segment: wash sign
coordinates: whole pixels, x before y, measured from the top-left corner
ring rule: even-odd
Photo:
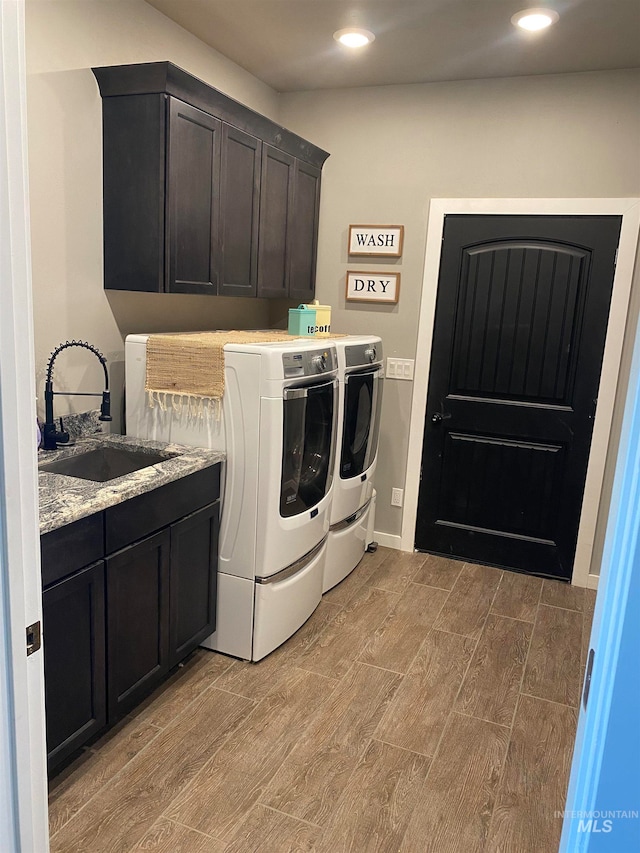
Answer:
[[[375,256],[398,257],[402,256],[402,249],[404,226],[379,226],[349,225],[349,254],[355,256]]]

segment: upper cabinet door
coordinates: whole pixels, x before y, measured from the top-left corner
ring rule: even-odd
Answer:
[[[298,160],[296,164],[294,202],[291,220],[290,241],[289,297],[301,303],[312,302],[315,292],[315,277],[321,172],[319,168]]]
[[[229,296],[256,296],[257,288],[258,244],[258,227],[262,142],[250,134],[224,123],[222,133],[220,228],[222,261],[219,294]]]
[[[293,208],[293,199],[295,168],[295,157],[263,143],[259,229],[258,282],[257,295],[261,297],[288,297],[290,224]]]
[[[165,288],[165,220],[166,96],[161,93],[104,98],[103,103],[103,200],[104,222],[104,287],[108,289],[151,292],[162,292]]]
[[[220,159],[222,123],[217,119],[174,98],[169,98],[167,166],[166,219],[167,249],[166,290],[170,292],[216,294],[218,290],[220,259],[219,230],[220,200]]]

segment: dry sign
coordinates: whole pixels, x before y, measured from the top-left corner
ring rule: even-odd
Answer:
[[[384,303],[398,303],[400,283],[400,273],[358,272],[349,270],[346,281],[346,301],[354,301]]]
[[[404,226],[383,226],[361,225],[349,225],[349,254],[355,256],[372,256],[401,257],[402,250]]]

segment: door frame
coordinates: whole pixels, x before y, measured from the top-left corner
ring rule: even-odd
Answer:
[[[602,579],[596,602],[589,647],[594,654],[587,708],[581,700],[570,778],[564,810],[563,831],[559,849],[560,853],[588,853],[589,849],[605,850],[598,832],[611,832],[609,849],[622,849],[621,844],[631,841],[632,830],[628,820],[598,821],[591,822],[597,811],[608,810],[613,803],[623,814],[628,805],[624,795],[637,790],[638,770],[629,747],[629,727],[635,724],[634,716],[637,710],[637,653],[640,631],[637,621],[640,569],[640,429],[640,326],[637,326],[635,343],[626,398],[602,563]],[[610,774],[615,766],[615,780]]]
[[[42,619],[36,456],[36,417],[26,130],[26,82],[24,24],[24,0],[0,1],[0,68],[3,84],[0,90],[0,312],[0,520],[0,836],[6,851],[49,851],[47,816],[47,787],[43,650],[27,656],[25,627]]]
[[[598,575],[590,573],[597,521],[607,517],[608,506],[600,506],[601,495],[622,355],[624,336],[640,228],[640,198],[543,199],[431,199],[429,212],[422,291],[417,339],[420,344],[416,352],[405,484],[405,508],[402,521],[401,550],[414,551],[414,546],[428,382],[442,244],[442,238],[445,216],[451,214],[498,215],[615,215],[623,217],[601,375],[610,379],[600,386],[577,541],[572,584],[597,589]]]

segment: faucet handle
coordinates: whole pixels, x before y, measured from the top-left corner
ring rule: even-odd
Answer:
[[[70,438],[69,434],[64,428],[63,419],[64,418],[60,417],[60,431],[56,433],[56,442],[59,444],[64,444],[69,442]]]
[[[101,421],[113,421],[110,412],[110,392],[107,390],[102,392],[102,401],[100,409],[100,415],[98,419]]]

